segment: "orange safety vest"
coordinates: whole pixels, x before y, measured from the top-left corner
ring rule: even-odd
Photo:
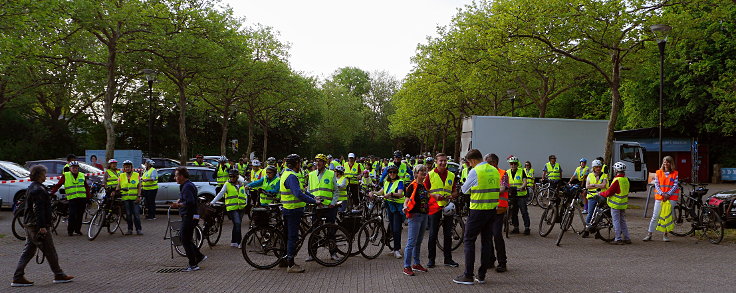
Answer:
[[[508,203],[508,188],[507,190],[499,194],[499,207],[504,207],[508,208],[509,204]],[[500,177],[498,178],[502,179],[506,173],[506,171],[502,169],[498,168],[499,173]]]
[[[415,198],[416,193],[418,184],[416,180],[413,180],[408,186],[413,186],[413,190],[408,202],[407,206],[405,211],[407,218],[411,218],[411,214],[409,213],[414,207],[416,203]],[[428,215],[433,215],[443,209],[440,207],[435,199],[428,194],[429,199],[428,204]]]
[[[674,186],[675,179],[679,178],[678,177],[678,171],[674,171],[670,172],[669,176],[665,175],[664,170],[656,170],[656,178],[658,181],[660,190],[664,193],[669,191],[674,188],[677,188],[677,186]],[[678,189],[670,196],[669,200],[678,200],[680,190]],[[659,193],[655,193],[655,200],[663,200],[663,195]]]

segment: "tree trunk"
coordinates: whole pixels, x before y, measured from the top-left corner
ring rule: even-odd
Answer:
[[[447,127],[443,127],[442,144],[441,142],[442,146],[441,152],[444,153],[446,153],[446,145],[448,133],[448,129]]]
[[[252,151],[254,136],[254,130],[253,121],[250,119],[248,119],[248,139],[246,151],[246,156],[250,157],[250,154]]]
[[[548,101],[546,96],[544,96],[540,98],[540,104],[538,105],[539,113],[539,118],[545,118],[546,116],[546,112],[548,104]]]
[[[262,156],[263,160],[266,160],[267,158],[266,154],[267,156],[268,138],[268,126],[266,123],[262,123],[261,125],[263,130],[263,149]]]
[[[182,164],[185,165],[188,160],[188,141],[186,131],[186,114],[187,100],[185,90],[185,86],[183,80],[179,80],[177,83],[179,94],[179,124],[180,146],[180,159]]]
[[[227,139],[229,122],[230,114],[229,110],[230,106],[228,102],[224,107],[223,120],[221,127],[222,127],[222,132],[220,144],[220,148],[221,156],[226,156],[226,151]]]
[[[615,53],[612,58],[613,68],[610,86],[612,94],[612,98],[610,116],[607,129],[607,134],[604,154],[604,159],[609,165],[613,165],[612,158],[612,148],[614,137],[614,133],[620,108],[621,100],[619,89],[620,91],[620,64],[619,53]]]
[[[461,113],[460,118],[455,124],[455,137],[454,152],[453,157],[458,164],[460,161],[461,146],[462,130],[462,126],[463,122],[464,114]]]
[[[105,157],[102,161],[114,158],[115,142],[115,130],[113,118],[113,105],[117,89],[116,78],[116,60],[117,54],[116,43],[111,40],[108,46],[107,73],[107,82],[103,107],[104,109],[104,126],[106,134],[106,146]]]

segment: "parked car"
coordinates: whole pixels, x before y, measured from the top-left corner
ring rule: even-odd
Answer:
[[[207,168],[215,169],[216,167],[217,166],[213,165],[212,164],[205,161],[204,163]],[[196,162],[192,161],[188,161],[190,162],[187,162],[186,166],[195,166],[194,163]]]
[[[210,164],[215,167],[219,164],[219,158],[220,160],[221,156],[203,156],[203,161]],[[190,158],[190,161],[194,161],[197,159],[195,158]]]
[[[35,165],[44,165],[47,169],[47,177],[54,177],[61,176],[63,172],[64,166],[68,163],[64,160],[38,160],[36,161],[30,161],[26,162],[25,167],[28,169]],[[79,161],[80,168],[80,172],[86,174],[96,174],[101,173],[104,171],[88,164]],[[87,176],[87,182],[90,186],[94,183],[98,183],[102,182],[102,175]]]
[[[154,161],[153,167],[157,169],[166,168],[174,168],[180,166],[180,161],[174,159],[166,158],[149,158]],[[147,159],[142,160],[145,162],[146,160]]]
[[[736,190],[731,190],[727,191],[722,191],[711,196],[706,199],[706,202],[710,205],[716,208],[720,217],[724,222],[726,228],[736,228]]]
[[[162,168],[157,170],[158,176],[158,184],[159,188],[156,198],[156,203],[157,207],[167,207],[170,202],[176,202],[179,198],[180,190],[180,186],[176,181],[174,177],[175,168]],[[190,176],[189,180],[194,183],[198,190],[198,195],[211,199],[215,197],[216,193],[216,180],[212,178],[215,171],[213,169],[206,167],[187,167]]]
[[[0,161],[0,207],[12,207],[13,203],[22,195],[23,195],[30,184],[29,176],[30,174],[29,170],[15,163],[6,161]],[[50,185],[57,182],[53,180],[47,180],[43,185]],[[2,181],[20,181],[22,182],[2,183]]]
[[[457,176],[459,176],[460,175],[461,167],[459,164],[452,162],[448,162],[447,165],[447,169],[452,172]]]

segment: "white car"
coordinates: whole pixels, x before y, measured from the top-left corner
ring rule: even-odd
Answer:
[[[19,197],[25,194],[26,190],[31,183],[29,177],[30,173],[29,170],[15,163],[6,161],[0,161],[0,207],[12,207],[13,203],[17,201]],[[43,184],[48,186],[57,182],[56,181],[48,180]]]
[[[174,174],[175,168],[163,168],[157,169],[158,177],[158,185],[159,187],[156,198],[156,207],[167,207],[168,203],[175,202],[179,199],[180,191],[180,185],[175,181]],[[216,195],[216,187],[217,183],[213,176],[215,170],[207,167],[199,167],[187,166],[191,180],[198,189],[198,196],[203,196],[210,199],[214,198]],[[244,179],[241,176],[240,180]]]

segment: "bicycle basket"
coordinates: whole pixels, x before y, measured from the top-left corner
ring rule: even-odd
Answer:
[[[343,217],[343,218],[340,224],[352,234],[358,233],[357,232],[360,227],[362,223],[362,216],[358,215],[350,215]]]
[[[213,218],[216,212],[216,209],[210,205],[206,204],[199,204],[198,209],[198,213],[202,219],[208,220],[209,219]]]
[[[268,209],[260,207],[256,207],[252,209],[252,221],[255,227],[263,227],[268,225],[269,223],[269,213]]]

